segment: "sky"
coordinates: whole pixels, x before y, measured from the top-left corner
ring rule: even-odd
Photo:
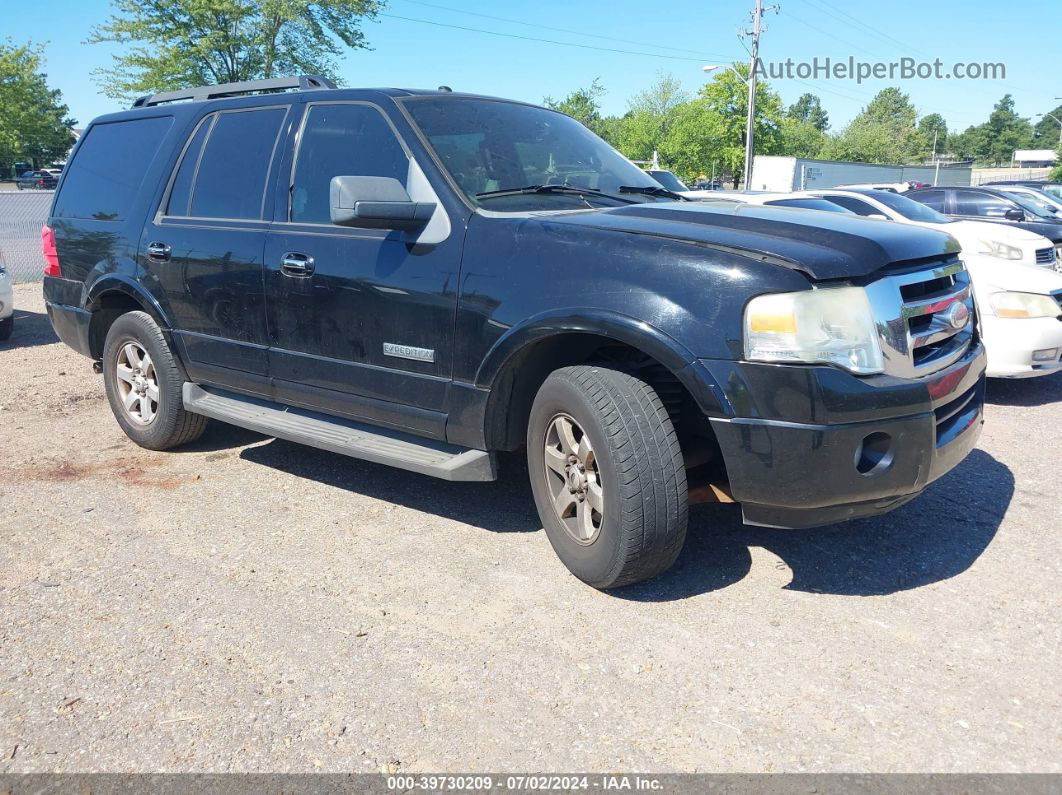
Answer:
[[[623,114],[631,97],[654,83],[661,72],[671,72],[693,93],[706,79],[702,66],[749,59],[737,32],[747,26],[754,0],[673,0],[651,3],[620,0],[390,0],[382,16],[364,26],[371,50],[348,50],[340,63],[340,77],[347,85],[434,88],[443,83],[455,89],[540,103],[547,96],[560,98],[598,78],[607,91],[601,102],[605,114]],[[985,121],[994,104],[1006,93],[1013,94],[1019,114],[1032,118],[1062,104],[1062,74],[1050,44],[1062,26],[1062,0],[935,0],[764,0],[782,4],[779,12],[766,15],[760,55],[765,61],[810,61],[813,57],[888,63],[906,56],[922,62],[940,58],[946,72],[955,63],[1005,63],[1006,79],[980,80],[933,79],[891,80],[784,79],[768,81],[787,105],[807,91],[819,95],[835,130],[842,128],[881,89],[895,84],[908,94],[921,114],[940,112],[954,131]],[[90,73],[109,64],[115,46],[83,44],[92,26],[106,19],[112,11],[107,1],[6,0],[2,35],[20,43],[28,39],[44,44],[50,84],[59,89],[81,127],[96,115],[120,109],[119,103],[101,94]]]

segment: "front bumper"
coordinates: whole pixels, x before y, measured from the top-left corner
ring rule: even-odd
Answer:
[[[14,310],[14,299],[12,283],[8,274],[0,274],[0,319],[5,319],[13,314]]]
[[[983,340],[987,349],[988,362],[987,375],[991,377],[1012,378],[1036,377],[1049,374],[1062,369],[1062,321],[1055,317],[1041,318],[1000,318],[993,315],[981,314]],[[1053,348],[1057,349],[1053,359],[1045,361],[1035,361],[1032,357],[1034,352]]]
[[[726,465],[732,495],[741,504],[745,523],[784,528],[810,527],[884,513],[917,496],[927,485],[960,463],[975,445],[983,422],[985,351],[978,343],[959,362],[922,379],[901,379],[890,376],[859,378],[832,367],[804,367],[715,360],[700,360],[719,385],[736,416],[711,419]]]

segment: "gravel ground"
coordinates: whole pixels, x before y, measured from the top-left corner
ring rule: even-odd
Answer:
[[[1062,422],[1062,377],[990,385],[986,425],[979,450],[919,499],[888,516],[807,532],[745,528],[729,505],[692,509],[689,540],[676,568],[655,581],[610,594],[595,592],[565,573],[540,529],[519,457],[509,457],[496,484],[449,484],[213,424],[201,441],[185,450],[155,454],[132,445],[117,428],[89,362],[55,341],[36,284],[16,288],[17,330],[0,357],[0,772],[611,770],[674,771],[1062,771],[1062,730],[1058,430]]]

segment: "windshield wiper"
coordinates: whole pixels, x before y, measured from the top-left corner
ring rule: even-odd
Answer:
[[[680,194],[662,187],[648,186],[619,186],[619,193],[627,193],[647,195],[655,197],[666,198],[683,201],[693,201],[690,199]]]
[[[591,188],[581,188],[568,185],[550,184],[546,185],[533,185],[517,188],[511,188],[482,192],[475,194],[477,198],[533,194],[554,194],[575,195],[594,198],[599,197],[627,203],[632,203],[628,199],[603,193],[599,189]]]

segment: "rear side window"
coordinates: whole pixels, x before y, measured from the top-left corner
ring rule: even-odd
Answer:
[[[167,215],[188,216],[192,183],[194,178],[202,149],[202,145],[209,131],[214,118],[213,114],[201,121],[194,133],[181,161],[171,190],[166,211]]]
[[[925,205],[941,213],[945,212],[945,192],[940,190],[934,190],[930,191],[921,191],[911,197]]]
[[[323,104],[310,106],[301,136],[292,183],[290,220],[294,222],[330,224],[330,182],[333,176],[366,176],[391,177],[406,185],[409,162],[404,150],[381,112],[370,106],[351,104]]]
[[[261,219],[264,190],[277,136],[286,111],[283,107],[221,113],[213,125],[198,165],[191,197],[189,216],[243,219]]]
[[[94,125],[88,131],[72,163],[67,167],[63,186],[56,201],[54,214],[58,217],[116,221],[128,219],[144,174],[158,150],[160,143],[172,124],[172,116],[126,120]]]

